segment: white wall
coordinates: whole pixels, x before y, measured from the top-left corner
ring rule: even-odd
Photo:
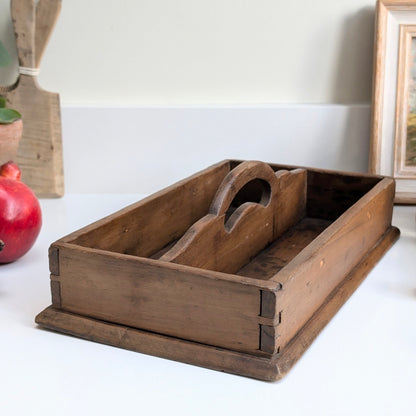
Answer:
[[[365,172],[367,168],[370,109],[368,105],[343,106],[339,105],[295,105],[291,106],[222,107],[156,108],[88,108],[76,106],[63,108],[65,184],[68,193],[152,193],[221,160],[229,158],[250,159],[293,165]]]
[[[120,192],[141,193],[153,192],[224,158],[258,159],[271,162],[366,172],[368,156],[375,0],[369,0],[116,0],[63,0],[62,12],[41,66],[40,84],[47,90],[60,92],[62,106],[65,184],[68,193]],[[15,52],[13,31],[9,11],[9,0],[0,0],[0,37],[11,51]],[[16,78],[17,60],[15,55],[13,67],[0,71],[1,83],[10,83]]]
[[[63,0],[62,12],[41,67],[40,84],[47,89],[60,92],[63,104],[185,105],[200,104],[319,103],[369,103],[371,94],[374,0],[157,0]],[[0,37],[14,54],[14,41],[9,12],[9,0],[0,0]],[[0,80],[4,83],[14,80],[17,64],[15,59],[13,69],[0,70]]]

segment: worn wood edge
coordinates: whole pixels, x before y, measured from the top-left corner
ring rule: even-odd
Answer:
[[[321,331],[358,287],[373,267],[399,237],[400,231],[395,227],[390,227],[369,253],[352,271],[332,293],[304,326],[290,342],[282,352],[270,358],[233,351],[158,334],[98,320],[67,312],[50,306],[36,316],[35,321],[39,326],[55,331],[93,341],[146,354],[216,370],[266,381],[276,381],[280,379],[294,366]]]
[[[400,235],[400,230],[392,225],[362,260],[346,277],[327,298],[326,300],[282,351],[277,360],[278,372],[282,378],[296,363],[303,354],[309,347],[319,334],[346,302],[359,286],[374,266],[397,240]]]

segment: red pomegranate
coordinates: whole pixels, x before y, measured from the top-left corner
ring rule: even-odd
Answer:
[[[30,188],[20,181],[21,172],[18,166],[12,162],[8,162],[0,167],[0,263],[9,263],[15,261],[26,253],[34,244],[39,234],[42,223],[41,209],[38,200]]]

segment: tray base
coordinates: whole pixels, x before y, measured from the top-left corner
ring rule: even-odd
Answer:
[[[50,306],[40,313],[35,320],[42,327],[89,340],[143,353],[212,369],[268,381],[278,380],[283,377],[299,359],[319,333],[356,289],[376,263],[399,237],[399,229],[391,227],[373,248],[332,293],[281,353],[270,358],[233,351],[180,339],[108,322],[102,321],[84,316],[71,313]]]

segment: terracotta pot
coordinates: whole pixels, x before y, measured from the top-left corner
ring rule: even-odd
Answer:
[[[0,166],[9,161],[15,161],[17,152],[23,129],[23,124],[21,119],[19,119],[10,124],[0,124]]]

